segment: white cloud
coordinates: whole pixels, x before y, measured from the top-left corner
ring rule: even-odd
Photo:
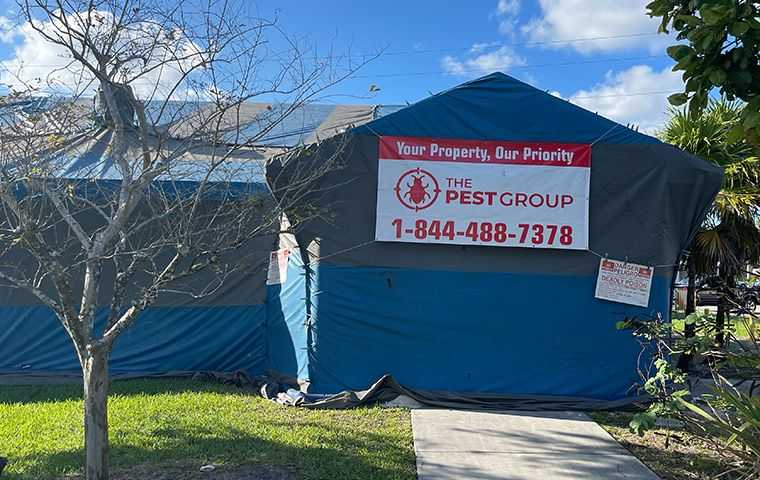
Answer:
[[[616,73],[608,72],[604,81],[587,90],[579,90],[569,97],[570,101],[589,110],[624,124],[633,124],[639,126],[642,131],[653,133],[663,125],[667,117],[667,95],[680,91],[683,87],[681,76],[669,68],[657,71],[646,65],[638,65]],[[636,95],[652,92],[663,92],[658,94]]]
[[[79,68],[69,67],[70,57],[63,47],[51,44],[45,40],[28,23],[15,28],[6,35],[9,40],[16,39],[12,58],[4,60],[0,63],[0,82],[18,90],[24,90],[28,87],[39,89],[44,93],[61,92],[68,90],[73,93],[80,89],[85,89],[84,85],[91,81],[92,77],[86,74]]]
[[[499,0],[497,5],[496,12],[499,15],[515,15],[519,12],[520,6],[520,0]]]
[[[0,16],[0,41],[7,43],[11,43],[16,35],[16,31],[15,24],[8,18],[4,16]]]
[[[514,35],[517,23],[517,15],[519,14],[521,5],[519,0],[499,0],[495,10],[492,15],[498,20],[500,32],[506,35]]]
[[[478,54],[490,48],[501,46],[499,42],[484,42],[482,43],[476,43],[472,45],[469,51],[470,54]]]
[[[451,56],[445,56],[441,61],[442,68],[445,72],[453,75],[468,76],[491,73],[495,71],[505,71],[515,66],[521,65],[525,64],[525,60],[519,56],[508,46],[503,45],[491,51],[484,51],[489,48],[493,48],[494,45],[475,44],[471,49],[472,54],[469,58],[461,59]]]
[[[525,60],[516,53],[514,49],[499,42],[480,42],[472,45],[467,55],[463,58],[447,55],[441,59],[441,65],[445,73],[460,76],[474,76],[486,74],[496,71],[505,71],[515,66],[525,64]],[[498,20],[499,31],[505,35],[514,36],[516,29],[517,16],[520,10],[522,0],[498,0],[495,10],[490,13],[489,18]]]
[[[66,48],[49,42],[28,23],[14,25],[4,17],[0,17],[0,40],[13,45],[12,57],[0,61],[0,83],[17,90],[35,89],[40,94],[83,95],[92,95],[97,89],[93,75],[76,62],[72,62],[71,55]],[[188,41],[177,41],[175,50],[159,47],[151,55],[152,60],[148,67],[160,64],[162,60],[169,60],[164,67],[155,69],[131,84],[136,95],[141,98],[165,98],[173,86],[182,79],[183,71],[193,64],[198,47]],[[142,32],[137,29],[130,30],[132,36],[127,35],[122,40],[125,44],[129,42],[133,45],[150,44],[149,35],[167,35],[167,32],[148,32],[151,26],[147,26],[146,31]],[[109,30],[111,14],[99,12],[102,19],[93,29]],[[49,21],[37,24],[43,29],[51,32],[55,30],[55,25]],[[132,72],[139,72],[143,68],[142,64],[134,61],[125,66],[132,68]],[[189,56],[192,58],[179,61],[172,61],[169,59]]]
[[[645,7],[649,0],[539,0],[541,14],[530,20],[521,29],[531,42],[545,42],[546,48],[570,48],[582,53],[600,52],[638,48],[646,48],[653,52],[659,50],[671,40],[666,35],[657,35],[658,21],[647,16]],[[566,42],[560,41],[600,37],[619,37],[588,41]],[[618,38],[627,35],[633,35],[643,33],[652,35]]]

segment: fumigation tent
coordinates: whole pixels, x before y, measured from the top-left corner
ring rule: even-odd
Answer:
[[[552,396],[614,400],[634,397],[640,347],[629,331],[618,331],[616,323],[628,317],[650,318],[660,314],[669,319],[672,281],[677,264],[722,182],[722,170],[703,160],[498,72],[436,95],[332,138],[312,156],[270,163],[269,175],[287,170],[290,161],[320,162],[319,156],[341,155],[347,165],[324,179],[325,192],[316,202],[333,212],[329,220],[309,222],[293,237],[281,237],[281,246],[290,250],[287,280],[269,293],[267,330],[270,368],[298,377],[313,392],[324,393],[365,388],[385,373],[392,374],[400,384],[414,389],[511,395]],[[596,299],[595,290],[602,256],[654,268],[649,300],[642,306]],[[502,217],[523,219],[530,231],[525,239],[519,223],[506,225],[507,237],[483,236],[483,222],[493,229]],[[575,228],[572,248],[562,248],[559,230],[551,249],[548,241],[551,223]],[[562,213],[562,195],[575,193],[574,204]],[[482,228],[476,242],[468,232],[471,222]],[[510,159],[507,151],[527,153],[529,157]],[[534,239],[536,222],[542,227],[543,238]],[[575,164],[564,165],[573,153]]]
[[[404,108],[314,106],[263,144],[283,151],[295,145],[317,145],[270,158],[272,150],[249,162],[260,169],[260,176],[244,180],[278,196],[278,182],[287,181],[289,169],[306,165],[314,168],[337,155],[340,166],[320,179],[320,187],[307,201],[328,213],[302,224],[295,234],[272,235],[250,248],[264,252],[259,263],[222,294],[199,303],[171,298],[142,315],[134,329],[117,341],[110,371],[126,375],[200,371],[266,373],[297,382],[309,392],[321,394],[365,388],[387,373],[409,389],[532,398],[567,398],[617,401],[636,397],[638,344],[629,332],[616,329],[616,323],[627,317],[668,316],[675,267],[721,184],[722,171],[709,163],[498,72],[461,85]],[[0,374],[76,372],[76,361],[63,330],[48,311],[15,289],[0,289]],[[600,261],[605,257],[654,269],[645,307],[595,298]],[[270,250],[284,265],[267,269]],[[251,119],[269,108],[252,108]]]
[[[167,293],[160,295],[156,304],[141,314],[135,325],[117,339],[110,360],[110,373],[116,377],[155,375],[185,375],[197,372],[233,372],[242,370],[257,374],[266,371],[266,273],[269,254],[276,242],[276,233],[272,231],[251,240],[237,255],[242,268],[213,295],[199,299],[187,295]],[[265,163],[271,156],[376,118],[379,109],[375,106],[302,105],[278,122],[291,105],[256,103],[246,103],[235,111],[227,139],[259,137],[257,148],[239,148],[231,159],[219,168],[218,177],[224,181],[234,178],[236,191],[267,199],[271,209],[271,195],[265,179]],[[0,284],[0,380],[31,376],[43,381],[64,376],[79,376],[80,368],[73,346],[56,316],[33,295],[6,282]],[[121,176],[108,152],[111,131],[91,121],[92,114],[80,114],[83,120],[77,125],[81,132],[51,158],[59,177],[96,196],[100,190],[118,187]],[[190,141],[198,145],[176,162],[171,173],[171,183],[191,191],[204,177],[214,148],[190,136],[195,130],[194,123],[203,122],[204,103],[171,102],[147,104],[147,113],[156,127],[169,135],[162,148],[172,152],[184,149]],[[33,102],[9,103],[0,113],[2,118],[42,115],[51,107],[51,99],[41,99]],[[103,331],[112,291],[103,287],[95,328]],[[0,258],[2,264],[22,263],[28,260],[24,255],[11,253]],[[74,105],[83,112],[94,112],[91,101],[82,100]],[[133,158],[140,158],[140,142],[136,137],[132,143]],[[98,219],[94,211],[79,220],[86,225]],[[103,278],[114,275],[110,262],[104,262]],[[212,281],[208,275],[201,275],[196,284]]]

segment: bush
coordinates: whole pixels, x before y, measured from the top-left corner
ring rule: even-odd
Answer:
[[[618,323],[618,328],[631,330],[643,349],[639,357],[640,389],[646,392],[651,401],[644,410],[634,415],[629,425],[630,429],[640,435],[654,427],[658,418],[668,418],[683,422],[692,433],[713,444],[725,460],[726,473],[738,478],[760,478],[760,398],[752,395],[752,388],[745,394],[734,386],[735,379],[754,381],[760,380],[760,350],[755,336],[733,348],[718,348],[714,319],[706,312],[688,315],[684,322],[694,326],[695,335],[687,339],[673,331],[671,324],[663,320],[661,315],[646,319],[630,318]],[[713,386],[707,395],[692,391],[695,379],[712,379]],[[688,374],[675,368],[675,360],[681,355],[689,355],[693,365]]]

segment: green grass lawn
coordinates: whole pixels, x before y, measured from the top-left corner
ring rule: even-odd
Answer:
[[[280,406],[236,387],[190,380],[130,380],[113,382],[109,408],[112,471],[127,471],[134,466],[152,471],[169,466],[187,468],[187,472],[197,472],[201,465],[212,463],[224,466],[260,464],[286,466],[295,472],[295,477],[305,479],[416,479],[410,418],[409,411],[401,409],[361,408],[349,410],[310,410]],[[72,385],[49,386],[0,386],[0,456],[8,457],[10,462],[4,474],[10,479],[38,479],[57,478],[78,473],[83,462],[83,439],[81,387]]]
[[[758,335],[758,329],[760,326],[757,321],[753,321],[752,317],[745,315],[741,317],[733,315],[731,317],[731,328],[735,336],[739,339],[746,339],[750,338],[749,329],[752,328],[756,338]],[[685,316],[683,311],[673,310],[671,322],[672,320],[673,329],[678,332],[684,332],[684,320]]]

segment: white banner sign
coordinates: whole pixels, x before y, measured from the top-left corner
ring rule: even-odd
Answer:
[[[379,154],[376,228],[375,239],[381,241],[569,249],[586,249],[588,245],[588,208],[591,156],[589,144],[572,144],[455,140],[408,137],[380,137]]]
[[[288,249],[281,249],[276,251],[272,251],[270,254],[266,284],[269,285],[278,285],[287,281],[287,271],[289,251]]]
[[[608,259],[601,259],[596,287],[595,298],[644,307],[648,307],[654,267]]]

